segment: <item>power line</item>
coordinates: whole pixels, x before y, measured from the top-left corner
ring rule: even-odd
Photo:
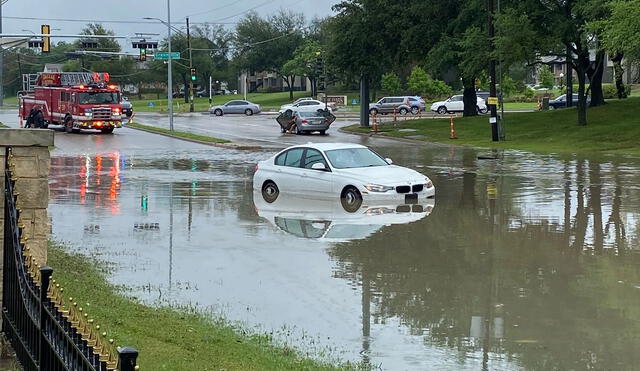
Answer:
[[[264,2],[257,5],[246,10],[229,16],[214,20],[214,22],[222,21],[225,20],[236,17],[237,16],[245,14],[251,11],[268,4],[272,2],[274,0],[268,0]]]
[[[107,23],[130,24],[141,24],[152,25],[163,24],[158,21],[150,21],[128,20],[109,20],[87,19],[78,19],[56,18],[25,17],[13,16],[3,16],[4,19],[27,20],[45,21],[54,22],[66,22],[89,23]],[[193,22],[193,24],[213,24],[234,25],[238,22],[223,22],[219,23],[209,22]]]
[[[235,5],[245,0],[235,0],[225,5],[211,9],[204,11],[184,16],[183,18],[191,17],[209,13],[226,8]]]

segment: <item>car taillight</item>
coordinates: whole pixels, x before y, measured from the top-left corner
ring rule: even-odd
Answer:
[[[306,124],[304,123],[308,123],[308,120],[301,120],[301,123]]]
[[[258,171],[259,170],[259,166],[257,163],[254,169],[254,173]]]

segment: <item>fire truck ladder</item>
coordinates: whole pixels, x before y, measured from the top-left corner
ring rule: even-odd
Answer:
[[[61,81],[61,86],[72,86],[84,84],[89,84],[94,82],[93,78],[91,73],[83,72],[64,72],[60,73]]]
[[[37,79],[39,74],[24,74],[22,75],[23,81],[22,83],[23,87],[23,91],[30,92],[32,92],[37,84]]]

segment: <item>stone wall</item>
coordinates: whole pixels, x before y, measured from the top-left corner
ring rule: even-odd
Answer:
[[[23,235],[26,243],[38,263],[42,265],[46,264],[47,258],[47,243],[50,232],[50,226],[47,214],[47,209],[49,198],[48,175],[49,177],[50,159],[49,148],[54,142],[54,132],[49,130],[29,129],[0,129],[0,189],[2,189],[2,200],[0,207],[0,246],[4,246],[4,214],[5,164],[8,164],[16,181],[14,190],[18,193],[17,202],[17,207],[20,211],[19,225],[23,227]],[[3,266],[3,249],[0,249],[0,291],[2,288]],[[7,149],[10,149],[10,156],[6,157]],[[0,294],[0,308],[2,304],[2,298]]]

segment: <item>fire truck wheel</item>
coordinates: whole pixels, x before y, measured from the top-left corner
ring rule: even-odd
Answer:
[[[114,129],[115,128],[104,128],[106,129],[101,129],[101,133],[104,134],[112,134]]]
[[[76,131],[73,128],[73,120],[71,117],[67,117],[65,120],[64,124],[65,126],[65,132],[67,133],[71,133]]]
[[[36,128],[46,128],[47,126],[45,123],[44,118],[42,112],[38,112],[35,117],[34,119],[34,123]]]

